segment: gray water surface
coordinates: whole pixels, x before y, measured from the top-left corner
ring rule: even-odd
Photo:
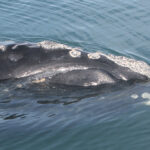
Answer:
[[[108,90],[68,88],[58,87],[46,87],[36,86],[24,88],[19,88],[18,82],[6,82],[0,84],[0,150],[76,150],[142,150],[149,150],[150,144],[150,116],[150,83],[135,84],[131,86]],[[2,0],[0,3],[0,42],[12,41],[21,42],[27,41],[30,42],[37,42],[45,40],[49,40],[75,47],[80,47],[89,52],[102,51],[100,52],[124,56],[144,61],[150,64],[150,8],[150,0],[106,0],[76,0],[72,1],[68,0],[50,1],[46,0],[42,1],[38,0]]]

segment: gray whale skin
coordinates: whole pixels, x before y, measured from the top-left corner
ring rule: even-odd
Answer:
[[[35,84],[40,83],[48,82],[50,84],[58,84],[74,86],[81,86],[86,87],[106,85],[114,85],[123,83],[127,83],[144,82],[149,80],[150,76],[150,69],[149,65],[144,62],[135,60],[121,56],[107,55],[99,52],[93,53],[89,53],[85,52],[78,48],[74,48],[61,44],[53,42],[47,41],[36,43],[17,43],[5,45],[0,45],[0,81],[2,81],[10,79],[14,79],[27,78],[30,82]]]

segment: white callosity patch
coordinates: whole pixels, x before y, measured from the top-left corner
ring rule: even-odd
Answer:
[[[6,52],[6,46],[4,45],[0,45],[0,51],[4,52],[5,50]]]
[[[50,41],[43,41],[36,44],[40,45],[39,46],[45,49],[51,50],[64,49],[72,49],[72,48],[66,45],[54,42]]]
[[[133,99],[137,99],[139,96],[136,94],[132,94],[131,97]]]
[[[135,72],[139,73],[148,77],[149,79],[150,77],[150,66],[144,62],[143,61],[139,61],[129,58],[122,56],[106,55],[104,53],[104,56],[113,61],[119,65],[125,67],[126,67]]]
[[[149,101],[145,101],[144,104],[149,106],[150,104],[150,93],[146,92],[145,92],[141,94],[141,96],[144,100],[145,99]]]
[[[37,45],[49,51],[50,50],[62,50],[60,49],[69,51],[70,56],[74,58],[82,56],[81,55],[81,49],[79,48],[73,48],[66,45],[50,41],[41,41],[43,42],[39,42]]]
[[[101,57],[101,53],[97,52],[95,53],[91,53],[87,54],[88,58],[91,59],[99,59]]]
[[[76,50],[77,49],[71,49],[73,50],[69,51],[70,56],[74,58],[79,57],[81,56],[81,52]]]

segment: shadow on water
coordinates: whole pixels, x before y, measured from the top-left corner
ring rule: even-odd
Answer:
[[[138,128],[139,127],[136,123],[137,119],[131,121],[133,117],[137,117],[142,116],[144,110],[137,106],[141,103],[141,94],[144,92],[149,91],[150,85],[149,83],[145,83],[130,85],[122,85],[114,87],[88,88],[54,85],[50,86],[45,84],[26,84],[24,81],[19,80],[15,81],[8,81],[0,84],[0,117],[1,137],[0,142],[4,145],[9,148],[10,146],[14,149],[23,147],[25,149],[36,147],[37,144],[40,150],[42,148],[48,149],[48,147],[56,149],[59,149],[63,143],[66,148],[70,140],[77,139],[76,144],[79,142],[85,146],[84,140],[87,139],[92,142],[91,145],[96,146],[93,142],[99,142],[99,138],[107,140],[110,136],[111,141],[117,132],[120,125],[121,124],[125,125],[121,128],[131,125],[130,129],[132,132],[132,124]],[[131,98],[131,94],[138,94],[136,99]],[[105,144],[101,143],[101,147],[105,147]],[[126,137],[122,137],[123,141],[127,138]],[[73,145],[73,141],[69,147]],[[74,145],[74,147],[78,147],[78,145]],[[127,133],[132,135],[131,132]],[[97,136],[97,138],[93,137]]]
[[[1,83],[0,84],[0,93],[1,95],[0,104],[5,105],[9,105],[11,102],[11,106],[15,106],[14,102],[17,102],[16,106],[23,106],[25,102],[26,103],[34,102],[34,104],[58,104],[67,105],[79,102],[85,99],[89,99],[93,97],[102,97],[105,95],[111,95],[111,93],[115,92],[119,93],[124,91],[137,85],[139,84],[137,83],[123,83],[115,85],[102,85],[98,87],[87,87],[73,86],[59,85],[55,84],[51,85],[44,83],[32,84],[34,83],[26,83],[26,81],[22,80],[8,80],[10,81],[5,81]],[[23,103],[20,102],[22,101]]]
[[[15,97],[15,99],[24,99],[32,97],[38,104],[60,104],[67,105],[81,101],[84,99],[88,99],[89,98],[98,96],[102,96],[109,93],[117,91],[120,91],[129,87],[132,85],[135,85],[135,83],[123,83],[125,82],[115,85],[104,85],[92,87],[69,86],[65,85],[54,84],[44,83],[27,83],[24,79],[22,80],[13,80],[5,81],[0,83],[1,94],[1,98],[0,103],[3,104],[12,102],[13,97]]]
[[[0,103],[0,109],[2,109],[3,113],[0,117],[1,119],[1,117],[5,120],[20,118],[24,118],[26,115],[31,113],[31,111],[39,113],[42,113],[42,111],[48,111],[47,109],[54,107],[58,107],[55,105],[62,106],[74,104],[75,104],[84,100],[95,98],[99,97],[103,99],[103,96],[108,94],[109,93],[117,91],[125,88],[125,86],[112,86],[90,87],[86,87],[86,88],[74,86],[56,85],[42,84],[44,83],[34,84],[27,84],[26,81],[22,80],[8,80],[10,81],[5,81],[0,84],[0,96],[1,94]],[[42,106],[42,109],[39,109],[40,106]],[[85,101],[85,105],[87,105],[86,103]],[[54,114],[52,112],[52,114],[50,116]]]

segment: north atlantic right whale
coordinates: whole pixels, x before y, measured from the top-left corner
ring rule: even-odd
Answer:
[[[39,83],[44,83],[64,85],[73,86],[92,87],[106,85],[115,85],[123,83],[129,83],[129,84],[137,82],[144,82],[150,80],[150,66],[144,62],[124,57],[125,56],[119,56],[107,55],[100,52],[92,53],[85,52],[78,48],[73,48],[66,45],[61,44],[49,41],[43,41],[38,43],[16,43],[4,45],[0,45],[0,80],[1,82],[5,80],[27,78],[29,82],[34,84]]]

